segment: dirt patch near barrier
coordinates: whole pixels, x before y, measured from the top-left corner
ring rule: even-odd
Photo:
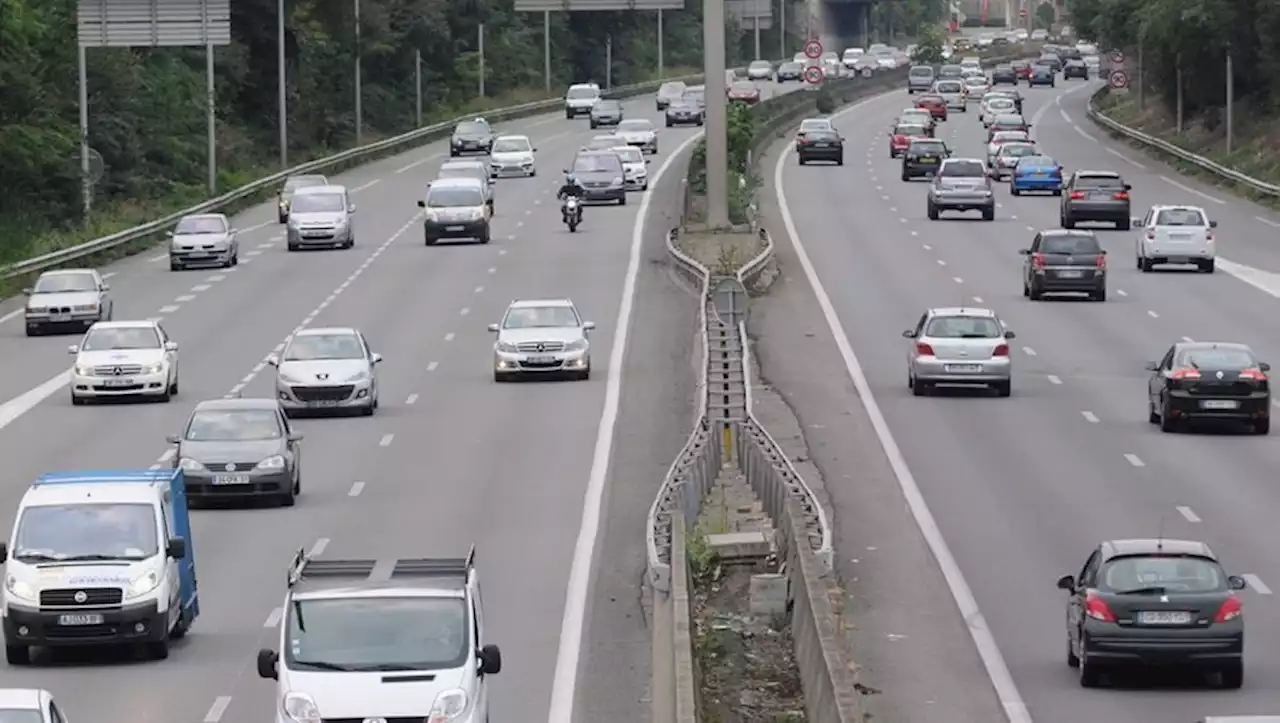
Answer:
[[[748,230],[740,231],[711,232],[693,229],[682,232],[676,244],[681,250],[708,268],[713,276],[734,276],[737,270],[760,253],[764,248],[764,243],[756,234]]]

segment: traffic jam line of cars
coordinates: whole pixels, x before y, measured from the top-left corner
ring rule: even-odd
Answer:
[[[989,79],[975,59],[945,68],[912,109],[902,111],[889,132],[888,155],[901,163],[900,182],[928,177],[926,218],[936,222],[944,210],[978,210],[989,222],[1004,205],[996,202],[992,183],[1007,180],[1013,198],[1038,191],[1058,198],[1060,229],[1026,228],[1034,237],[1023,253],[1023,296],[1036,301],[1054,293],[1082,293],[1100,302],[1107,298],[1107,255],[1094,232],[1077,227],[1082,223],[1100,222],[1134,234],[1134,264],[1142,274],[1161,264],[1189,265],[1206,274],[1214,271],[1216,224],[1200,206],[1154,205],[1142,218],[1131,215],[1128,183],[1112,170],[1079,170],[1064,177],[1062,167],[1034,143],[1030,124],[1021,116],[1022,95],[994,89],[1001,83],[1016,84],[1021,77],[1035,85],[1043,74],[1075,69],[1067,77],[1087,78],[1092,60],[1052,56],[1022,67],[1001,68]],[[1154,662],[1180,664],[1201,672],[1221,688],[1235,689],[1244,683],[1244,589],[1268,596],[1272,590],[1255,574],[1229,574],[1209,546],[1200,541],[1159,538],[1103,540],[1089,555],[1078,573],[1060,577],[1056,585],[1066,593],[1067,625],[1064,657],[1084,688],[1106,683],[1108,672]],[[1242,343],[1199,341],[1184,336],[1148,365],[1147,420],[1165,433],[1184,431],[1201,421],[1237,423],[1256,434],[1268,435],[1274,401],[1269,385],[1270,366]],[[915,396],[929,396],[938,385],[989,388],[999,397],[1012,396],[1016,348],[1026,357],[1038,357],[1033,347],[1016,345],[1017,334],[978,296],[969,296],[974,305],[926,309],[913,328],[905,330],[906,384]],[[942,91],[956,90],[966,107],[979,103],[978,119],[987,131],[987,157],[962,158],[937,136],[938,127],[958,108]],[[830,118],[803,120],[794,146],[800,166],[819,159],[813,143],[843,165],[844,139]],[[890,203],[873,159],[886,148],[875,138],[867,149],[867,181]],[[1190,506],[1176,506],[1177,513],[1190,524],[1203,521]],[[1136,453],[1123,453],[1128,465],[1139,470],[1147,465]],[[1104,422],[1091,410],[1079,410],[1086,424]],[[933,67],[909,71],[920,86]],[[1065,385],[1062,375],[1045,374],[1050,385]],[[947,260],[935,255],[936,267],[946,274]],[[936,254],[935,246],[924,242],[923,251]],[[903,213],[900,223],[914,223]]]

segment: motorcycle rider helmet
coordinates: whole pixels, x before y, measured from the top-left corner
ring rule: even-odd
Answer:
[[[566,172],[564,177],[564,181],[566,185],[579,185],[578,180],[574,174],[570,172]]]

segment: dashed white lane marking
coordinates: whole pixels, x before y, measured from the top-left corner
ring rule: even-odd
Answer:
[[[206,282],[211,283],[221,282],[226,278],[225,274],[213,274],[206,279]]]
[[[1108,147],[1104,147],[1104,150],[1140,169],[1146,170],[1146,166],[1134,160],[1126,155]]]
[[[450,332],[445,335],[444,340],[447,342],[452,341],[455,337],[456,336],[454,332]]]
[[[158,311],[162,314],[166,314],[176,312],[180,307],[176,305],[167,305],[161,307]]]
[[[368,182],[352,189],[352,192],[360,192],[368,189],[378,184],[381,179],[375,178]]]
[[[1269,225],[1273,227],[1280,228],[1280,222],[1273,221],[1264,217],[1260,216],[1255,216],[1255,219],[1265,224]]]
[[[264,628],[275,628],[278,624],[283,614],[283,608],[276,607],[270,613],[263,625]]]
[[[946,261],[941,259],[937,259],[936,262],[939,266],[946,266]]]
[[[224,696],[218,696],[203,719],[204,723],[219,723],[221,720],[232,700],[231,696],[222,695]]]
[[[976,296],[972,297],[972,298],[975,303],[980,304],[984,303],[982,297]]]
[[[1189,193],[1193,194],[1220,205],[1225,205],[1225,201],[1209,195],[1166,176],[1161,175],[1160,178],[1171,185]]]
[[[254,260],[251,254],[239,260],[239,264],[242,266],[248,264]],[[229,269],[234,272],[234,267],[233,269]]]
[[[470,308],[466,307],[465,307],[460,310],[460,316],[465,316],[469,314],[470,312]]]
[[[962,284],[964,280],[960,277],[953,277],[953,281],[958,284]]]
[[[1081,413],[1082,417],[1087,421],[1094,424],[1099,423],[1099,419],[1093,412],[1086,410],[1082,410]]]
[[[245,252],[245,258],[255,258],[265,252],[260,249],[256,249],[249,251]],[[242,258],[241,261],[245,261]]]
[[[389,433],[382,436],[379,442],[379,447],[386,447],[390,446],[394,438],[394,433]]]
[[[923,249],[927,251],[932,251],[933,249],[932,245],[927,244],[923,244]]]
[[[1262,595],[1268,595],[1272,594],[1272,590],[1255,574],[1251,573],[1246,573],[1241,575],[1247,582],[1249,588]]]
[[[175,298],[174,301],[178,303],[184,303],[195,300],[196,296],[194,295],[188,294],[186,295],[182,295]]]
[[[1122,296],[1128,296],[1127,292],[1122,289],[1117,289],[1116,291],[1117,295]]]
[[[317,557],[324,552],[330,542],[330,538],[322,537],[323,538],[318,538],[311,548],[308,553],[308,557]]]
[[[437,154],[436,155],[432,155],[407,164],[393,171],[397,174],[402,174],[420,165],[442,157]]]
[[[1198,523],[1202,521],[1200,517],[1188,506],[1177,506],[1176,509],[1182,515],[1186,521],[1193,523]]]
[[[497,270],[496,267],[491,267],[487,269],[487,273],[493,275],[491,274],[495,274]]]
[[[1022,350],[1026,355],[1031,356],[1035,356],[1037,355],[1036,351],[1032,348],[1028,346],[1022,346]]]
[[[415,404],[419,397],[418,393],[413,393],[408,395],[404,403],[407,406]]]
[[[1147,313],[1151,318],[1159,318],[1159,314],[1153,310],[1148,310]]]
[[[918,232],[913,230],[909,232],[911,236],[918,236]]]
[[[1026,230],[1034,232],[1036,229],[1035,227],[1030,225],[1026,225]]]
[[[900,223],[906,224],[908,221],[906,218],[902,217],[900,217]]]
[[[1050,383],[1054,385],[1060,385],[1064,382],[1056,375],[1050,374],[1046,376]]]
[[[483,286],[477,286],[473,289],[474,293],[481,293],[485,290]]]
[[[1126,453],[1124,456],[1127,461],[1134,467],[1145,467],[1145,463],[1136,455],[1131,453]]]
[[[203,292],[209,290],[212,286],[208,284],[199,284],[194,286],[190,290],[197,293]]]
[[[427,372],[435,371],[439,365],[437,361],[431,361],[427,366]]]
[[[348,494],[349,497],[355,497],[359,496],[365,487],[365,483],[361,481],[358,481],[353,483],[351,488]]]
[[[498,251],[498,255],[501,256],[505,256],[507,253],[507,249],[499,249]]]

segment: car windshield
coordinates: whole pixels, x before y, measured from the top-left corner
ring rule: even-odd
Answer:
[[[475,208],[485,204],[484,193],[479,187],[471,186],[463,186],[461,187],[437,187],[429,189],[426,200],[426,207],[431,208]]]
[[[924,78],[932,78],[934,74],[932,68],[926,67],[913,67],[909,72],[909,77]]]
[[[938,93],[957,93],[961,92],[962,88],[961,84],[956,82],[941,82],[935,85]]]
[[[946,147],[944,143],[940,141],[923,142],[918,141],[910,143],[909,152],[916,154],[930,154],[939,156],[944,155],[946,151]]]
[[[931,104],[941,104],[944,100],[942,97],[934,95],[922,96],[917,102],[922,105]]]
[[[495,153],[504,153],[527,152],[531,151],[532,147],[530,142],[527,138],[517,137],[508,137],[496,139],[491,151]]]
[[[1000,97],[985,99],[989,109],[994,111],[1012,109],[1017,105],[1011,99],[1002,96]]]
[[[1050,168],[1054,168],[1057,164],[1055,160],[1046,156],[1035,154],[1022,156],[1018,163],[1019,167]]]
[[[488,133],[490,129],[486,125],[476,121],[469,121],[458,124],[455,129],[455,134],[460,135],[484,135]]]
[[[184,438],[189,441],[198,442],[257,441],[280,439],[283,435],[277,413],[269,409],[228,409],[226,410],[197,410],[189,422]]]
[[[685,91],[684,100],[691,102],[700,104],[705,101],[705,91],[698,90],[694,91]]]
[[[107,559],[143,560],[157,555],[158,549],[156,511],[152,505],[144,503],[70,503],[72,504],[31,506],[21,510],[12,558],[26,562]]]
[[[1205,369],[1213,369],[1240,370],[1257,367],[1258,363],[1252,353],[1244,349],[1228,347],[1224,348],[1209,347],[1188,349],[1181,351],[1175,360],[1174,367],[1179,368],[1191,367]]]
[[[1004,335],[1000,325],[995,319],[988,317],[959,316],[941,316],[932,318],[924,330],[925,337],[945,339],[989,339],[1000,338]]]
[[[283,355],[283,361],[343,360],[363,359],[365,355],[363,346],[357,335],[347,332],[325,333],[305,334],[294,337]]]
[[[1042,237],[1041,253],[1064,255],[1091,255],[1101,253],[1101,246],[1095,237],[1082,235],[1055,235]]]
[[[361,671],[405,671],[455,669],[463,665],[471,651],[470,628],[466,600],[456,597],[341,597],[337,598],[294,600],[289,610],[285,639],[290,643],[285,647],[286,665],[293,669]]]
[[[1196,209],[1168,209],[1158,212],[1155,225],[1162,226],[1206,226],[1207,223],[1202,213]]]
[[[202,217],[186,217],[180,220],[175,229],[175,234],[221,234],[227,232],[227,224],[224,218],[204,216]]]
[[[955,65],[945,65],[940,68],[939,73],[940,76],[951,77],[959,76],[963,71],[962,67]]]
[[[623,121],[618,125],[618,132],[645,132],[653,130],[653,126],[652,122],[646,119],[633,119]]]
[[[1029,144],[1008,143],[1010,144],[1003,144],[1000,148],[998,154],[1005,157],[1014,157],[1018,158],[1035,155],[1036,153],[1036,146]]]
[[[614,113],[621,112],[621,104],[615,100],[601,100],[594,106],[594,110],[598,113]]]
[[[593,88],[585,87],[571,87],[567,93],[567,98],[572,99],[588,99],[598,97],[598,91]]]
[[[686,89],[686,84],[679,82],[673,82],[662,85],[658,92],[659,96],[678,96],[683,94]]]
[[[502,328],[507,329],[550,328],[573,327],[580,326],[578,316],[572,307],[560,305],[555,306],[525,307],[514,307],[509,309],[503,322]]]
[[[288,194],[301,188],[321,186],[328,184],[327,178],[323,176],[294,176],[286,180],[284,188],[284,192]]]
[[[295,213],[338,213],[343,211],[345,200],[342,194],[336,193],[308,193],[295,196],[290,210]]]
[[[1090,190],[1123,190],[1124,182],[1119,177],[1109,176],[1090,176],[1078,175],[1075,180],[1074,186],[1079,189]]]
[[[790,72],[800,72],[803,68],[802,64],[795,62],[788,62],[783,64],[779,67],[779,71]]]
[[[830,121],[823,119],[811,119],[803,121],[800,127],[800,132],[803,133],[818,131],[833,130]]]
[[[1011,142],[1024,141],[1028,139],[1028,134],[1023,131],[1002,131],[994,134],[992,142],[998,145]]]
[[[579,155],[575,160],[572,169],[576,173],[611,172],[621,171],[621,164],[619,158],[614,153],[600,154]]]
[[[130,327],[100,327],[96,326],[87,333],[81,347],[82,351],[158,349],[162,346],[156,329],[148,326]]]
[[[643,164],[644,160],[643,155],[640,149],[635,147],[619,147],[612,150],[620,159],[623,163],[636,164]]]
[[[50,274],[40,277],[33,290],[33,294],[72,292],[89,292],[98,290],[98,283],[96,277],[91,273],[84,272],[80,273],[60,273]]]
[[[984,166],[981,162],[974,160],[962,160],[945,164],[939,173],[940,177],[948,178],[955,177],[980,178],[985,177],[985,171]]]
[[[1120,594],[1152,588],[1163,588],[1166,592],[1199,593],[1219,592],[1227,589],[1226,576],[1218,563],[1205,558],[1188,556],[1163,556],[1137,556],[1116,558],[1108,562],[1099,574],[1099,588],[1105,591]]]
[[[1002,126],[1025,126],[1025,121],[1022,116],[1009,114],[1011,115],[999,115],[994,118],[994,124]]]
[[[0,708],[0,723],[44,723],[44,717],[41,711],[29,709]]]

